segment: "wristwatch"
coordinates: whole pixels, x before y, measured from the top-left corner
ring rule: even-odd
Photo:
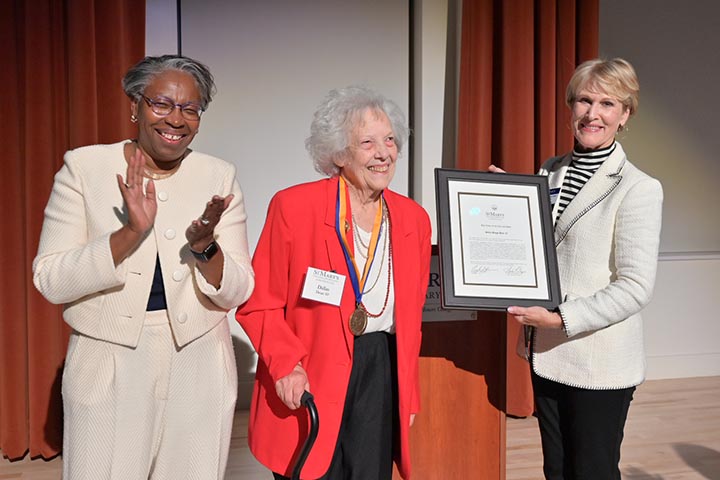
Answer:
[[[190,248],[190,251],[195,258],[199,261],[204,262],[208,262],[218,251],[218,247],[217,242],[213,241],[201,252],[197,252]]]

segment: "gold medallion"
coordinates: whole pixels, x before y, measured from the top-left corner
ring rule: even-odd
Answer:
[[[367,322],[368,318],[367,313],[362,306],[359,305],[351,315],[349,321],[349,328],[353,335],[358,336],[363,334],[367,326]]]

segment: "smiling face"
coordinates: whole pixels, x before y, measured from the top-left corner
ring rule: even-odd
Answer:
[[[620,126],[626,124],[630,114],[629,110],[616,98],[598,90],[585,87],[578,92],[572,106],[572,124],[574,136],[581,147],[586,150],[593,150],[603,148],[611,145]]]
[[[185,154],[199,127],[200,120],[189,120],[185,118],[178,107],[174,108],[169,115],[163,116],[154,113],[146,101],[142,99],[132,103],[132,112],[138,119],[138,144],[145,154],[150,157],[147,161],[149,166],[162,169],[172,168]],[[200,103],[200,94],[193,77],[189,74],[175,70],[169,70],[156,75],[145,89],[144,94],[148,99],[155,101],[162,99],[167,102],[174,104]]]
[[[398,151],[391,123],[384,112],[373,110],[365,110],[351,135],[351,140],[348,152],[343,158],[338,160],[336,164],[340,169],[340,174],[361,199],[374,198],[387,188],[395,173],[395,165],[398,155]]]

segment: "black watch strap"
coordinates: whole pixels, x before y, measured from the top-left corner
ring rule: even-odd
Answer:
[[[190,251],[195,258],[199,261],[204,262],[208,262],[218,251],[218,247],[217,242],[213,241],[201,252],[197,252],[190,248]]]

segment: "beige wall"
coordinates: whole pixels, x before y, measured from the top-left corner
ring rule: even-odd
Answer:
[[[717,113],[720,109],[717,91],[717,80],[720,75],[720,56],[717,51],[720,40],[717,25],[720,14],[720,4],[714,0],[673,1],[665,0],[601,0],[600,5],[600,50],[604,57],[622,56],[634,64],[641,86],[639,113],[629,123],[629,131],[621,140],[631,161],[662,182],[665,195],[660,259],[654,299],[644,312],[649,379],[710,375],[720,375],[720,324],[714,314],[720,289],[720,161],[720,136],[717,132]]]
[[[716,92],[720,67],[718,21],[720,17],[720,3],[715,0],[670,1],[646,0],[601,0],[600,49],[603,56],[621,56],[633,63],[640,79],[641,89],[639,114],[629,122],[630,131],[621,140],[632,161],[663,182],[666,199],[661,250],[665,252],[720,252],[720,213],[709,214],[709,206],[720,206],[720,158],[720,136],[716,125],[720,101]]]
[[[322,178],[314,170],[304,147],[314,109],[330,89],[355,84],[366,85],[384,93],[408,112],[409,45],[408,0],[366,0],[359,2],[328,0],[299,1],[295,0],[206,0],[202,2],[183,0],[182,5],[182,33],[183,53],[208,64],[216,78],[218,93],[204,117],[201,132],[194,142],[194,148],[220,157],[237,164],[249,214],[248,227],[251,247],[255,244],[264,221],[266,207],[272,195],[280,189],[301,182]],[[408,163],[405,154],[398,165],[392,188],[403,193],[408,192]]]

